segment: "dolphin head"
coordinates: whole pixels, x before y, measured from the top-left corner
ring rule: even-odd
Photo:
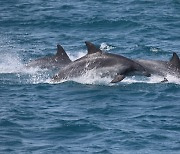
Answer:
[[[151,76],[150,72],[145,69],[144,67],[139,64],[137,64],[134,70],[135,70],[135,74],[142,75],[148,77],[150,77]]]
[[[137,70],[135,70],[127,74],[130,75],[140,75],[148,77],[151,77],[151,75],[148,71],[144,70],[143,71]]]

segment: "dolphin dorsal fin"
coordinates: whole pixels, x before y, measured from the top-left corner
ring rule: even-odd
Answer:
[[[175,67],[180,68],[180,60],[177,54],[174,52],[172,58],[170,59],[170,63],[174,65]]]
[[[61,45],[58,44],[57,46],[57,50],[56,57],[60,58],[65,61],[69,61],[70,62],[71,61],[69,57]]]
[[[103,52],[95,46],[95,45],[90,42],[86,41],[85,43],[87,47],[88,53],[89,54],[98,53],[96,52],[101,53]]]

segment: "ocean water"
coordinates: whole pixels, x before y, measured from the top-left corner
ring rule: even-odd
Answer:
[[[47,55],[51,55],[55,53],[57,44],[61,44],[67,52],[71,59],[74,60],[84,55],[87,51],[84,42],[89,41],[94,43],[99,47],[107,52],[119,54],[131,58],[137,58],[167,60],[171,58],[172,52],[176,52],[180,56],[180,0],[166,0],[162,1],[150,0],[77,0],[73,1],[67,0],[51,0],[47,1],[43,0],[5,0],[7,1],[0,0],[0,118],[0,153],[16,154],[25,153],[41,154],[60,153],[79,153],[126,154],[132,153],[143,154],[176,154],[180,153],[180,80],[170,75],[168,83],[160,83],[161,78],[154,76],[149,78],[139,77],[129,77],[117,84],[109,84],[109,79],[101,79],[97,77],[92,77],[88,75],[72,81],[54,84],[50,82],[53,72],[36,68],[26,69],[24,64],[31,60]]]

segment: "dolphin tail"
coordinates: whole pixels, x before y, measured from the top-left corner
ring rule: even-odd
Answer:
[[[56,57],[57,57],[64,61],[68,63],[72,62],[71,61],[69,57],[61,45],[58,44],[57,46],[57,50]]]
[[[171,64],[179,69],[180,69],[180,60],[177,54],[174,52],[172,58],[171,57],[170,62]]]

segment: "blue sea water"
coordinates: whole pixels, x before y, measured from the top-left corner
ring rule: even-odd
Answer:
[[[44,153],[95,153],[110,154],[143,153],[170,154],[180,153],[180,80],[170,75],[169,78],[170,83],[158,83],[162,80],[157,77],[152,77],[148,79],[132,77],[126,78],[123,82],[116,84],[109,84],[109,80],[102,80],[88,76],[72,81],[55,84],[49,82],[53,74],[47,70],[42,70],[35,68],[28,69],[23,66],[30,60],[45,56],[54,54],[58,43],[62,45],[72,60],[73,60],[87,53],[84,41],[91,41],[107,52],[117,53],[132,58],[137,58],[167,60],[172,56],[172,52],[176,52],[180,56],[180,0],[166,0],[162,1],[150,0],[118,0],[114,1],[108,0],[77,0],[73,1],[67,0],[51,0],[47,1],[43,0],[0,0],[0,118],[0,153],[18,153]]]

